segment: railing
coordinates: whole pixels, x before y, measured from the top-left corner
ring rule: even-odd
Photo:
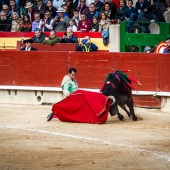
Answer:
[[[33,47],[37,49],[39,51],[76,51],[77,43],[56,43],[52,45],[48,44],[37,43],[33,43],[32,46]],[[21,48],[25,46],[26,45],[21,42],[22,41],[17,41],[17,51],[20,51]]]

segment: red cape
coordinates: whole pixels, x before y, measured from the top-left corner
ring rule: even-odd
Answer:
[[[61,101],[57,103],[52,106],[52,110],[59,120],[65,122],[70,122],[89,123],[96,123],[101,124],[106,122],[108,117],[108,112],[110,105],[113,102],[108,97],[103,95],[103,94],[95,92],[91,92],[82,90],[77,90],[69,96]]]

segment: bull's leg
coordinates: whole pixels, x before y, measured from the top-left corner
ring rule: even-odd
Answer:
[[[115,116],[117,113],[118,118],[120,119],[118,120],[123,120],[124,118],[124,116],[120,114],[118,109],[117,105],[112,105],[111,107],[110,105],[109,112],[111,116]]]
[[[131,116],[132,120],[135,121],[137,120],[137,117],[134,112],[134,103],[132,98],[128,100],[130,101],[127,102],[127,107],[128,105]]]
[[[120,120],[124,120],[124,116],[121,114],[120,113],[118,109],[118,107],[116,107],[117,111],[117,115],[119,119]]]
[[[128,111],[124,105],[120,105],[121,108],[127,113],[128,117],[132,118],[132,114]]]
[[[117,111],[114,106],[110,106],[109,111],[109,112],[111,116],[115,116],[117,113]]]

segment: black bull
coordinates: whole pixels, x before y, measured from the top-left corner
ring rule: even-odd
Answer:
[[[115,103],[114,103],[110,106],[109,111],[112,117],[113,116],[117,114],[119,120],[123,120],[124,118],[125,117],[121,114],[120,113],[118,109],[118,105],[126,112],[129,117],[130,118],[134,121],[138,120],[137,119],[137,117],[134,112],[134,104],[132,96],[132,90],[130,86],[128,85],[131,85],[131,80],[130,82],[127,78],[125,82],[125,78],[124,76],[122,80],[122,78],[118,72],[114,72],[116,73],[110,73],[108,76],[107,81],[105,81],[105,83],[102,89],[101,90],[102,94],[106,95],[107,96],[114,96],[115,98]],[[125,106],[126,104],[129,109],[129,111],[128,111]]]

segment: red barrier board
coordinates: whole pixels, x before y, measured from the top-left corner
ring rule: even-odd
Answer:
[[[82,52],[35,52],[5,51],[0,53],[0,85],[35,86],[60,87],[60,84],[63,77],[66,74],[69,67],[76,67],[78,72],[76,78],[81,88],[100,88],[105,80],[106,76],[109,72],[113,72],[117,70],[124,70],[129,69],[132,71],[127,74],[137,79],[143,85],[134,84],[136,90],[149,91],[158,91],[170,92],[170,77],[169,79],[170,71],[170,55],[166,54],[159,54],[137,53],[104,53],[88,52],[90,53]]]

